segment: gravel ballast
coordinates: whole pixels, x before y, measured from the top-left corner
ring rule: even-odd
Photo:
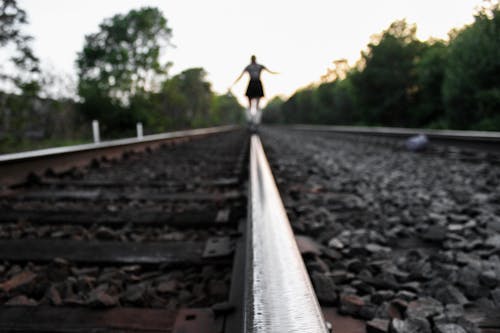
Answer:
[[[305,262],[322,305],[335,305],[340,313],[367,320],[367,331],[418,332],[477,332],[486,315],[500,313],[500,174],[499,168],[484,161],[465,162],[442,155],[407,152],[395,145],[391,147],[334,138],[326,134],[265,128],[261,132],[264,145],[293,228],[296,234],[309,237],[318,243],[321,254],[304,253]]]

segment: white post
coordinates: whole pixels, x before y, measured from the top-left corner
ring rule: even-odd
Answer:
[[[141,122],[138,122],[136,125],[137,133],[137,137],[138,139],[142,139],[143,137],[143,126]]]
[[[94,120],[92,121],[92,125],[93,133],[94,143],[99,143],[100,141],[99,123],[98,120]]]

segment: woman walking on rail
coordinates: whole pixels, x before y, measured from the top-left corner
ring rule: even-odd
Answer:
[[[245,95],[247,96],[249,105],[248,110],[247,116],[248,120],[254,123],[260,122],[260,113],[259,104],[260,98],[264,97],[264,92],[262,84],[260,77],[261,72],[264,70],[272,74],[279,74],[275,72],[268,69],[263,65],[256,63],[256,56],[252,55],[250,64],[246,66],[242,72],[233,84],[233,86],[241,79],[245,72],[249,74],[250,80]],[[252,108],[253,102],[251,101],[255,101],[255,108]]]

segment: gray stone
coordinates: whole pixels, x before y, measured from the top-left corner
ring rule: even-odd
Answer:
[[[500,248],[500,234],[495,234],[497,235],[490,236],[485,242],[486,245],[495,248]]]
[[[311,238],[303,235],[296,235],[295,238],[298,247],[301,254],[302,255],[318,256],[321,255],[322,251],[321,252],[322,247],[321,245]]]
[[[178,285],[177,281],[173,280],[168,280],[170,281],[164,281],[159,283],[156,289],[159,293],[165,293],[174,294],[176,293],[178,289]]]
[[[447,304],[445,307],[445,312],[444,312],[449,322],[457,322],[457,320],[464,317],[464,309],[462,305],[456,304]]]
[[[337,269],[330,272],[328,275],[332,280],[335,284],[336,283],[340,284],[348,281],[352,276],[353,275],[349,273],[345,270],[341,270]]]
[[[416,280],[431,280],[434,276],[434,272],[433,272],[431,264],[426,260],[421,260],[413,265],[409,273],[410,273],[409,279]]]
[[[340,260],[342,258],[342,254],[338,251],[334,249],[325,247],[323,247],[322,251],[324,255],[325,256],[330,259],[336,260]]]
[[[417,296],[415,293],[409,291],[401,290],[396,294],[396,298],[398,298],[408,302],[413,300],[418,297]]]
[[[487,270],[489,271],[484,271],[479,274],[479,280],[481,283],[482,284],[490,288],[496,287],[498,283],[498,279],[495,272],[491,270]]]
[[[363,281],[371,285],[377,289],[394,290],[398,289],[399,288],[399,284],[392,274],[386,273],[382,273],[372,278],[362,278]]]
[[[408,318],[429,318],[435,315],[439,314],[443,312],[443,305],[437,300],[430,297],[423,297],[425,298],[420,298],[416,300],[409,303],[405,313]]]
[[[390,321],[387,319],[378,318],[374,318],[366,323],[366,332],[369,333],[385,333],[389,331],[389,325]]]
[[[401,285],[401,288],[415,293],[418,294],[421,292],[421,288],[422,288],[420,283],[416,281],[411,281],[413,282],[408,282]]]
[[[348,270],[352,272],[357,273],[361,271],[364,267],[365,266],[360,260],[356,259],[352,259],[348,261],[347,266]]]
[[[390,331],[393,333],[432,333],[431,327],[429,322],[425,319],[419,318],[408,318],[404,320],[396,319],[392,319],[390,326]]]
[[[489,228],[496,232],[500,232],[500,219],[497,218],[496,220],[492,221],[489,222],[488,225]]]
[[[360,297],[355,295],[342,295],[340,299],[340,304],[339,313],[348,315],[357,316],[361,310],[365,305],[365,301]]]
[[[491,297],[494,302],[496,306],[500,308],[500,288],[497,288],[491,291]]]
[[[140,284],[129,285],[126,289],[124,293],[122,293],[121,298],[125,301],[132,303],[138,303],[142,301],[147,289],[148,285],[145,283],[138,283]]]
[[[386,319],[391,319],[396,318],[400,319],[403,317],[398,313],[392,313],[392,310],[390,305],[388,302],[384,302],[377,306],[376,317]]]
[[[381,304],[386,301],[388,301],[394,298],[395,294],[393,291],[389,290],[380,290],[372,294],[371,300],[376,304]]]
[[[403,318],[403,315],[406,311],[408,304],[406,301],[399,299],[395,299],[390,302],[390,304],[388,308],[389,314],[391,318],[396,318],[400,319]]]
[[[332,238],[328,243],[328,247],[336,249],[343,249],[345,247],[344,243],[340,241],[340,240],[336,238]]]
[[[435,295],[435,298],[444,304],[458,304],[463,305],[468,303],[468,299],[463,295],[461,291],[452,285],[449,285],[437,291]]]
[[[489,288],[481,285],[478,283],[463,283],[463,289],[465,294],[469,300],[475,300],[482,297],[487,297],[489,293]]]
[[[358,316],[361,318],[365,320],[370,320],[374,318],[376,316],[377,308],[375,305],[366,303],[360,310],[359,309]]]
[[[447,227],[449,231],[454,232],[461,231],[465,229],[465,226],[462,224],[449,224]]]
[[[355,280],[351,282],[351,286],[355,288],[358,292],[358,294],[363,295],[369,294],[369,295],[373,294],[373,293],[375,290],[372,286],[368,284],[363,281],[359,280]]]
[[[484,297],[477,299],[474,303],[475,306],[485,312],[496,309],[495,308],[495,306],[494,302],[489,299],[485,297]]]
[[[365,248],[366,250],[371,253],[378,253],[383,252],[381,253],[386,253],[390,252],[390,248],[373,243],[370,243],[365,246]]]
[[[479,258],[473,254],[470,254],[460,251],[456,253],[456,260],[458,264],[464,265],[468,265],[472,266],[469,268],[474,268],[474,265],[476,265],[480,259],[481,258]]]
[[[331,277],[327,275],[315,272],[311,276],[311,277],[315,291],[319,301],[323,305],[333,305],[337,303],[338,297],[336,291],[336,286]]]
[[[463,327],[468,333],[480,333],[482,332],[475,323],[472,322],[465,318],[465,316],[461,316],[463,317],[458,318],[456,322],[459,326]]]
[[[113,230],[107,227],[102,226],[98,228],[95,233],[95,237],[98,239],[105,240],[109,240],[116,239],[117,237],[117,233]]]
[[[435,332],[436,333],[467,333],[464,328],[456,324],[451,323],[449,324],[440,324],[436,325]]]
[[[473,284],[477,284],[479,283],[478,279],[479,275],[479,272],[474,268],[468,265],[469,266],[462,267],[459,272],[458,275],[458,280],[461,285]]]
[[[87,292],[92,289],[92,288],[95,284],[96,280],[94,277],[84,275],[82,276],[78,276],[76,282],[76,287],[78,292]]]
[[[109,295],[108,293],[102,290],[96,290],[91,293],[87,302],[90,306],[101,307],[111,307],[119,305],[118,298],[114,296]]]
[[[443,312],[442,314],[436,315],[433,318],[432,316],[432,321],[434,325],[444,324],[448,324],[449,322],[445,314]]]
[[[427,241],[433,242],[437,242],[439,243],[445,240],[447,235],[447,228],[443,226],[435,225],[437,226],[430,226],[427,230],[427,231],[422,234],[422,238]]]
[[[338,293],[341,295],[356,295],[357,291],[356,289],[349,285],[341,285],[340,287],[339,285],[339,289]]]

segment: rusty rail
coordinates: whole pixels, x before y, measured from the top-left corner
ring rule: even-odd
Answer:
[[[73,167],[82,166],[88,164],[91,160],[100,158],[105,156],[109,158],[118,157],[128,151],[142,151],[149,148],[154,148],[171,141],[202,136],[234,130],[240,127],[234,125],[181,131],[179,131],[145,136],[141,138],[134,138],[124,139],[65,147],[45,149],[19,153],[0,155],[0,186],[8,186],[23,182],[28,174],[33,173],[38,174],[50,169],[56,172],[63,171]]]

